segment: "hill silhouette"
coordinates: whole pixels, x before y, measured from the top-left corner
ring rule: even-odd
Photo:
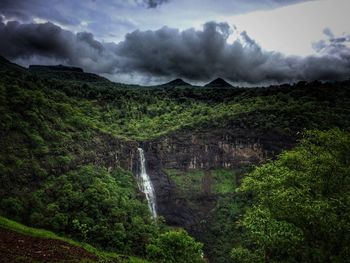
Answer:
[[[103,77],[93,73],[89,73],[85,72],[81,68],[61,65],[29,65],[29,71],[36,74],[40,77],[57,79],[62,80],[74,81],[95,82],[110,82],[109,80]]]
[[[205,87],[233,87],[232,85],[227,82],[223,79],[222,78],[218,78],[205,85]]]
[[[169,87],[184,86],[192,86],[192,85],[179,78],[176,79],[171,81],[167,83],[159,85],[160,86],[165,87]]]

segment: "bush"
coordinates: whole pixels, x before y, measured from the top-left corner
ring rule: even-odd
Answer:
[[[23,206],[21,201],[16,197],[7,197],[9,198],[4,198],[1,202],[0,207],[1,205],[1,211],[5,211],[7,216],[11,217],[18,220],[23,212]]]
[[[146,248],[148,257],[151,260],[161,263],[200,263],[204,262],[202,249],[203,245],[201,243],[197,242],[183,230],[172,230],[162,234],[151,242]]]

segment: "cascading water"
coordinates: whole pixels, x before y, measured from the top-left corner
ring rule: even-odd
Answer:
[[[156,200],[153,186],[151,181],[146,171],[146,165],[145,167],[146,162],[143,149],[142,148],[138,148],[140,159],[141,167],[139,177],[139,187],[141,191],[145,194],[148,204],[150,210],[154,219],[155,218],[157,217],[156,206]]]

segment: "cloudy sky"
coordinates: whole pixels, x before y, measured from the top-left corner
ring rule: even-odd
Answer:
[[[188,0],[0,0],[0,54],[13,61],[25,66],[32,64],[64,64],[82,67],[86,71],[98,73],[118,82],[133,83],[146,85],[155,84],[179,77],[195,83],[203,83],[217,77],[222,77],[233,83],[246,84],[259,84],[292,82],[300,80],[337,80],[350,78],[350,20],[347,13],[350,9],[350,0]]]

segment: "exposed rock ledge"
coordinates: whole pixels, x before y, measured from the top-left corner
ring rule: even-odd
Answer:
[[[164,172],[165,169],[180,169],[184,171],[195,170],[202,170],[207,171],[212,169],[227,168],[237,168],[249,165],[262,163],[280,153],[283,149],[290,148],[295,141],[274,131],[259,133],[250,129],[244,129],[232,126],[229,128],[210,128],[199,131],[193,131],[187,130],[170,134],[152,141],[140,143],[144,150],[147,163],[147,169],[156,190],[157,206],[158,213],[163,216],[170,225],[186,227],[188,230],[202,219],[215,203],[216,199],[215,195],[205,194],[196,201],[198,205],[198,209],[194,210],[186,205],[186,201],[179,198],[175,185],[171,180]],[[138,161],[133,168],[134,172],[138,172]]]

